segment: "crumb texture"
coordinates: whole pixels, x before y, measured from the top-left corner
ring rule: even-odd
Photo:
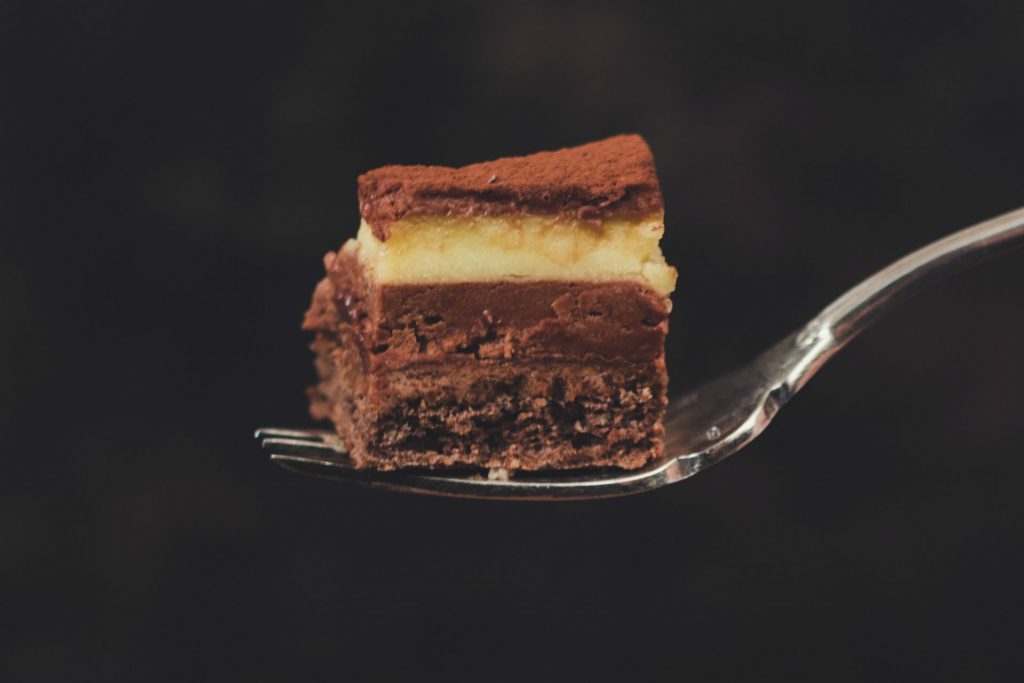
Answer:
[[[665,407],[664,375],[651,363],[599,370],[570,363],[534,364],[528,367],[513,363],[463,364],[457,367],[437,365],[419,367],[415,371],[389,370],[366,376],[358,366],[358,359],[322,337],[315,345],[322,382],[310,392],[314,417],[334,420],[356,466],[387,470],[403,467],[437,467],[466,466],[520,470],[614,466],[627,469],[638,467],[662,453],[660,421]]]

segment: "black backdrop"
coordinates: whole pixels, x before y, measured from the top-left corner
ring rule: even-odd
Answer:
[[[573,144],[628,130],[644,134],[655,152],[667,204],[666,254],[681,272],[672,321],[670,367],[676,392],[744,360],[801,324],[845,288],[904,253],[957,228],[1024,204],[1024,15],[1018,2],[588,3],[402,3],[378,0],[350,7],[329,2],[258,6],[215,3],[0,3],[0,431],[0,674],[4,680],[520,679],[877,680],[923,674],[981,680],[1020,675],[1024,558],[1024,253],[1007,255],[928,291],[865,334],[826,368],[750,449],[686,483],[637,498],[578,504],[520,505],[417,498],[345,487],[279,472],[255,447],[250,430],[261,423],[307,424],[303,388],[314,374],[299,320],[321,270],[320,257],[356,230],[355,175],[384,163],[461,163]]]

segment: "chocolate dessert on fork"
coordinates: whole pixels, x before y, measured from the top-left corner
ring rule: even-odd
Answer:
[[[676,271],[665,262],[660,249],[664,210],[652,154],[641,136],[624,135],[572,148],[452,168],[435,166],[386,166],[360,176],[358,190],[362,221],[356,237],[325,257],[326,277],[317,285],[303,328],[313,333],[319,383],[309,391],[313,417],[332,420],[356,468],[455,467],[502,468],[509,471],[593,467],[637,468],[662,454],[661,434],[667,387],[664,347]]]

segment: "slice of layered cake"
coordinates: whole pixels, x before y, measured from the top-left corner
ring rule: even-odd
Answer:
[[[333,421],[356,467],[377,468],[473,466],[525,470],[613,466],[636,469],[660,454],[667,383],[664,346],[676,273],[662,257],[663,204],[651,151],[640,136],[626,135],[567,149],[453,168],[432,166],[388,166],[359,177],[361,224],[357,237],[324,258],[327,276],[318,284],[303,327],[313,333],[319,384],[310,390],[312,416]]]

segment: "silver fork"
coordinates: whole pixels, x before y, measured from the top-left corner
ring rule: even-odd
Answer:
[[[648,491],[686,479],[733,454],[757,437],[777,413],[831,357],[876,319],[928,285],[991,256],[1024,244],[1024,207],[952,234],[901,258],[848,291],[797,332],[791,334],[744,367],[713,380],[670,403],[665,416],[665,457],[635,471],[602,470],[593,472],[517,473],[510,477],[472,473],[418,470],[385,473],[353,468],[337,435],[328,431],[261,428],[255,434],[276,464],[297,472],[396,491],[446,496],[516,500],[587,499],[620,496]]]

